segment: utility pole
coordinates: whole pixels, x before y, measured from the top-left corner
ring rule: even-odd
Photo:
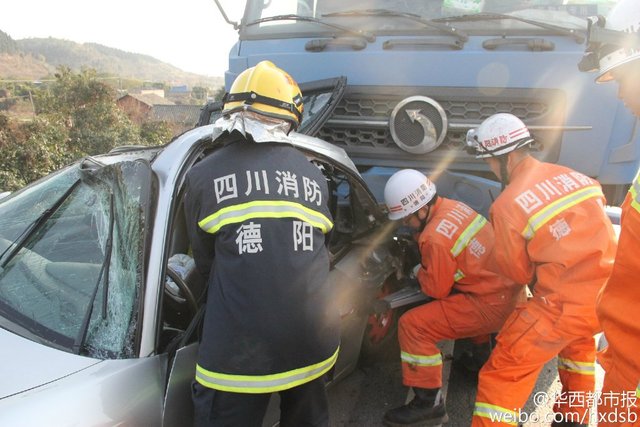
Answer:
[[[33,100],[33,98],[31,90],[29,90],[28,93],[29,93],[29,97],[32,108],[34,118],[36,117],[36,113],[35,106]]]

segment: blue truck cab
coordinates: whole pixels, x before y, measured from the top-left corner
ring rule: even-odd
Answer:
[[[378,195],[387,175],[396,168],[413,167],[432,175],[442,171],[482,179],[495,179],[483,161],[465,151],[466,132],[496,112],[509,112],[524,120],[542,149],[534,155],[542,160],[566,165],[596,179],[603,185],[609,204],[620,203],[640,164],[639,137],[636,119],[616,97],[616,84],[596,85],[593,75],[577,69],[585,49],[587,17],[598,14],[606,15],[617,0],[246,0],[242,16],[233,22],[225,10],[224,2],[215,0],[225,18],[238,29],[238,40],[230,51],[225,80],[227,90],[239,73],[265,59],[288,71],[301,85],[305,99],[305,116],[314,135],[344,149],[363,173],[377,175],[382,178],[369,177]],[[472,191],[462,198],[474,198]],[[486,213],[486,207],[473,206]]]
[[[466,151],[466,133],[490,116],[501,111],[514,114],[525,122],[540,148],[533,155],[544,161],[566,165],[601,182],[609,205],[620,205],[640,165],[638,121],[616,96],[617,84],[595,84],[595,75],[578,70],[585,52],[588,17],[607,14],[618,0],[245,0],[241,14],[231,17],[231,8],[240,10],[237,0],[215,0],[225,19],[238,30],[238,40],[231,49],[225,79],[227,92],[238,74],[264,60],[269,60],[292,75],[302,89],[305,112],[298,131],[320,138],[346,150],[379,203],[384,203],[384,184],[397,169],[411,167],[422,171],[435,181],[440,195],[464,202],[485,216],[502,187],[485,163]],[[397,319],[397,312],[422,302],[420,289],[392,287],[384,298],[393,310],[370,316],[370,325],[380,325],[380,319]],[[450,361],[463,357],[470,344],[464,340],[440,342],[445,361],[443,365],[443,395],[447,394]],[[214,121],[222,108],[220,103],[202,111],[201,124]],[[613,220],[615,208],[607,208]],[[453,420],[455,426],[469,421]],[[368,328],[364,337],[374,336]]]

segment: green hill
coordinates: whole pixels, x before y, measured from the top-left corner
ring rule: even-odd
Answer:
[[[186,84],[190,86],[198,86],[219,87],[223,85],[223,77],[209,77],[183,71],[178,68],[147,55],[128,52],[93,43],[80,44],[72,41],[53,38],[34,38],[15,40],[0,30],[0,79],[33,79],[44,78],[53,73],[58,66],[65,65],[75,71],[85,68],[93,68],[100,74],[145,81],[164,82],[171,84]]]
[[[0,30],[0,54],[5,53],[11,54],[17,52],[18,50],[17,44],[9,35],[4,32]]]

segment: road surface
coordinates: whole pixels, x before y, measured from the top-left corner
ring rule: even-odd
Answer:
[[[387,410],[406,403],[408,395],[408,388],[402,385],[398,346],[373,362],[362,364],[359,368],[329,390],[329,401],[331,413],[331,427],[347,427],[361,426],[365,427],[382,426],[382,417]],[[477,377],[455,364],[452,368],[447,396],[447,410],[450,422],[444,424],[445,427],[461,427],[470,425],[477,385]],[[552,359],[543,369],[533,392],[522,413],[529,415],[529,420],[523,423],[523,427],[548,427],[550,422],[540,422],[553,414],[551,400],[543,397],[558,395],[561,388],[557,375],[556,360]],[[597,386],[601,385],[603,371],[597,366]],[[589,426],[596,426],[593,421]],[[534,397],[539,404],[534,403]]]

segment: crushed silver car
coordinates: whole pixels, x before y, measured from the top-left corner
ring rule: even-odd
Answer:
[[[189,247],[182,205],[183,178],[190,167],[217,147],[212,138],[213,124],[196,128],[163,147],[147,148],[131,147],[79,161],[0,200],[0,352],[3,362],[0,368],[0,425],[23,426],[56,425],[189,425],[191,414],[190,387],[194,371],[204,286],[188,259]],[[330,379],[335,382],[355,368],[362,350],[370,352],[394,335],[394,309],[372,315],[369,302],[393,290],[404,269],[402,255],[387,229],[385,213],[344,151],[309,136],[295,134],[296,145],[324,172],[332,192],[331,206],[335,227],[328,244],[333,269],[330,278],[336,290],[336,301],[342,315],[342,341],[340,357]]]

